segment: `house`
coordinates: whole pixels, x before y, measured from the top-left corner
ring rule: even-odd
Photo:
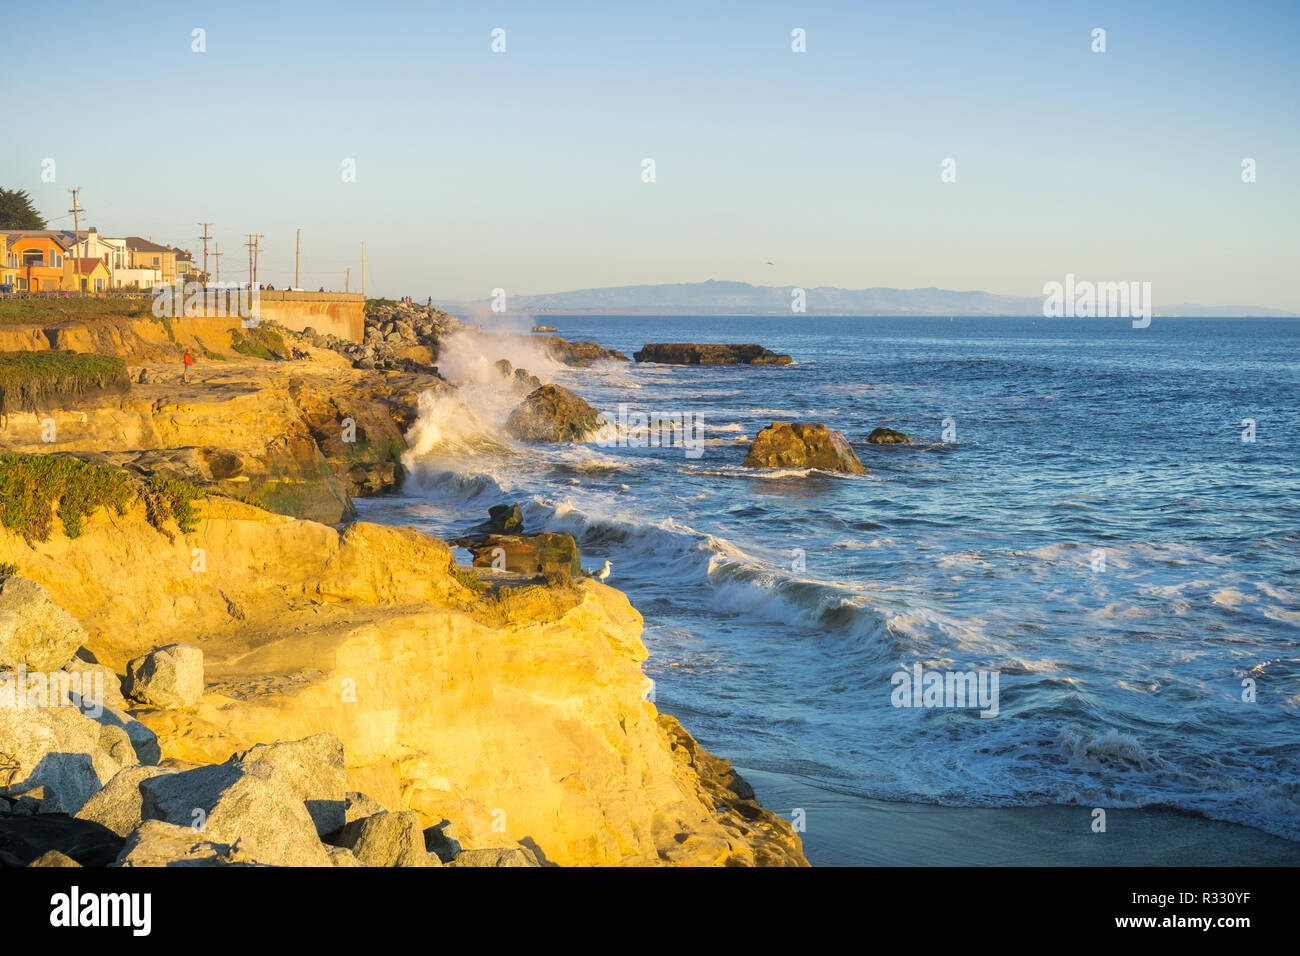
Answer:
[[[111,288],[111,279],[109,271],[102,258],[76,257],[65,257],[64,262],[64,275],[62,288],[66,291],[95,292],[103,292]]]
[[[0,285],[5,287],[12,291],[17,289],[17,266],[16,255],[10,253],[8,247],[8,236],[0,233]]]
[[[176,252],[170,247],[157,244],[139,237],[127,236],[125,242],[131,256],[131,269],[153,269],[158,270],[161,282],[165,284],[172,284],[176,278]]]
[[[175,257],[177,281],[182,282],[194,282],[200,279],[199,271],[195,267],[192,253],[173,246],[172,251]]]
[[[102,259],[112,280],[117,271],[130,268],[130,253],[126,246],[126,240],[108,238],[101,235],[92,226],[73,244],[69,254],[75,258],[95,258]],[[110,285],[115,286],[121,284],[111,280]]]
[[[72,243],[71,234],[47,230],[18,230],[8,232],[6,261],[13,263],[16,290],[39,292],[55,292],[63,286],[64,262],[69,247]]]

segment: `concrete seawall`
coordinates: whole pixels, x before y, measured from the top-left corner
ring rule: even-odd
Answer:
[[[358,344],[364,339],[364,297],[360,294],[294,292],[275,290],[260,292],[260,317],[266,321],[273,321],[297,332],[309,327],[322,334],[331,334]]]

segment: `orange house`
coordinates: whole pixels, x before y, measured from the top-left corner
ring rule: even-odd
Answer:
[[[99,258],[82,258],[66,257],[64,261],[64,268],[62,289],[66,291],[95,292],[105,292],[110,286],[110,274],[103,260]]]
[[[16,285],[19,290],[38,292],[51,292],[60,290],[63,285],[66,250],[65,244],[50,235],[23,235],[10,232],[9,236],[8,253],[14,257]]]

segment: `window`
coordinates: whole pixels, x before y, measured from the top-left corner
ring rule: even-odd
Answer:
[[[105,287],[104,280],[101,278],[96,278],[94,281],[94,288],[96,292],[102,292]]]
[[[160,268],[160,258],[157,256],[153,256],[153,268]]]

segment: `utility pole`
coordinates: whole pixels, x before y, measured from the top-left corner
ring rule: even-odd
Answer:
[[[364,297],[365,291],[365,246],[363,241],[361,244],[361,292]]]
[[[203,273],[206,283],[208,276],[208,255],[207,244],[210,237],[208,233],[208,227],[213,223],[198,223],[204,228],[204,232],[201,238],[204,244],[204,256]]]
[[[215,282],[219,284],[220,283],[219,260],[222,255],[219,250],[219,241],[214,244],[216,250],[212,255],[216,261],[215,266],[216,271]],[[206,269],[206,251],[205,253],[205,271]]]
[[[350,267],[347,267],[346,275],[345,280],[345,292],[350,292]]]
[[[80,292],[80,271],[79,258],[76,254],[76,245],[80,241],[79,230],[79,217],[81,210],[79,203],[79,196],[80,188],[74,188],[69,190],[73,197],[73,207],[70,211],[74,216],[74,241],[73,245],[74,259],[75,291]]]
[[[295,275],[294,288],[300,288],[299,279],[300,249],[300,237],[301,231],[299,228],[296,232],[295,265]]]
[[[247,234],[247,240],[245,243],[248,249],[248,266],[249,282],[250,292],[254,287],[254,275],[253,258],[254,234]]]

